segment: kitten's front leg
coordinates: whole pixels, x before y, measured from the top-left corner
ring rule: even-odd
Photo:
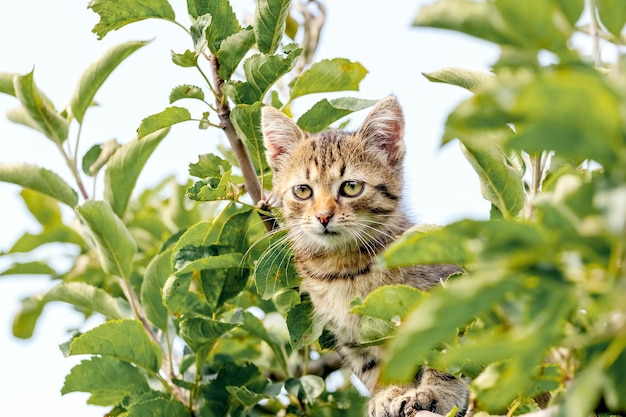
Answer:
[[[383,387],[375,392],[369,402],[369,417],[411,417],[421,410],[427,410],[444,416],[456,406],[458,410],[455,417],[464,417],[467,409],[469,389],[465,381],[427,367],[423,367],[414,383],[405,385],[391,385]]]

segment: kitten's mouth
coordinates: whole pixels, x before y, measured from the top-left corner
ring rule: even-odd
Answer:
[[[324,229],[322,233],[323,235],[327,235],[332,236],[339,235],[339,233],[337,232],[326,229]]]

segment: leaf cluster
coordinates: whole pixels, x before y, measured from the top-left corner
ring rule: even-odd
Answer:
[[[312,319],[312,305],[296,291],[299,283],[284,236],[263,226],[275,222],[269,206],[256,206],[270,188],[271,176],[264,154],[260,129],[260,107],[272,104],[290,114],[293,100],[314,94],[355,90],[367,72],[359,63],[340,58],[312,63],[313,51],[298,46],[296,32],[311,30],[286,0],[259,0],[251,26],[243,27],[228,1],[187,1],[189,24],[179,22],[169,2],[162,0],[126,0],[119,2],[93,0],[88,5],[100,18],[93,31],[99,37],[144,19],[158,19],[174,24],[187,34],[194,48],[171,53],[172,64],[193,70],[191,83],[172,87],[169,107],[138,122],[136,137],[123,145],[113,141],[92,144],[84,155],[78,155],[82,127],[98,92],[113,71],[148,42],[136,41],[117,44],[84,70],[66,107],[58,111],[35,83],[34,74],[0,73],[0,92],[14,96],[20,105],[7,113],[11,120],[36,130],[55,143],[75,182],[74,186],[53,171],[29,164],[0,164],[0,180],[21,186],[24,204],[43,229],[37,234],[24,233],[4,255],[17,260],[2,275],[37,274],[52,276],[55,284],[49,291],[26,298],[14,319],[13,334],[22,338],[30,338],[47,303],[61,301],[71,305],[87,317],[96,314],[104,319],[99,326],[74,336],[61,347],[65,355],[88,355],[67,376],[61,393],[89,392],[88,403],[110,408],[109,415],[127,416],[156,415],[178,416],[343,415],[359,415],[363,398],[350,384],[339,384],[330,393],[325,378],[339,367],[334,362],[326,367],[327,355],[318,342],[323,327]],[[216,128],[225,132],[231,148],[220,148],[221,155],[205,154],[189,165],[189,174],[196,179],[183,186],[168,178],[154,188],[139,192],[134,188],[146,162],[166,136],[175,134],[177,124],[191,122],[203,130]],[[318,131],[353,112],[370,106],[376,101],[349,98],[319,101],[297,121],[304,130]],[[68,268],[46,259],[43,245],[71,260]],[[88,191],[87,182],[95,183],[99,174],[104,176],[103,195]],[[184,105],[192,101],[205,107],[199,114]],[[74,210],[74,218],[68,220],[60,202]],[[72,123],[78,125],[77,136],[70,135]]]
[[[384,376],[395,381],[410,379],[419,365],[427,364],[449,372],[470,375],[475,411],[510,415],[527,413],[547,404],[534,399],[547,397],[560,416],[587,416],[600,409],[618,415],[626,410],[624,362],[626,355],[624,316],[626,273],[626,193],[626,95],[622,57],[612,64],[592,59],[577,50],[573,36],[588,33],[603,38],[602,47],[620,50],[626,17],[615,2],[591,2],[590,16],[583,16],[585,1],[491,1],[441,0],[421,9],[414,24],[457,31],[497,44],[501,52],[490,73],[448,67],[425,75],[431,81],[456,85],[474,93],[449,114],[441,143],[457,140],[480,180],[482,195],[492,205],[490,221],[464,220],[436,229],[413,228],[394,243],[382,256],[388,268],[427,263],[452,263],[464,266],[466,275],[453,278],[427,296],[416,294],[409,299],[410,311],[399,313],[395,321],[374,311],[374,300],[357,307],[360,313],[394,326]],[[389,339],[390,330],[382,332],[382,339]],[[550,62],[545,62],[546,51],[550,53]],[[579,23],[591,20],[589,27]]]

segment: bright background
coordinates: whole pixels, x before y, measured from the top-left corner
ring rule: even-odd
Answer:
[[[342,57],[361,62],[369,71],[358,92],[345,94],[375,100],[395,93],[404,107],[406,120],[406,203],[409,210],[418,222],[445,224],[464,217],[486,218],[490,207],[481,197],[477,178],[455,143],[440,147],[440,138],[447,114],[470,93],[459,88],[428,82],[420,73],[451,66],[486,70],[497,58],[497,48],[484,42],[444,31],[410,27],[423,0],[397,0],[382,2],[356,0],[326,1],[327,19],[316,59]],[[114,72],[95,97],[101,107],[91,109],[87,114],[82,134],[82,155],[91,145],[115,138],[122,143],[132,138],[142,118],[167,108],[170,88],[183,83],[203,85],[195,70],[176,67],[170,60],[170,49],[180,53],[192,46],[186,34],[174,25],[160,21],[145,21],[120,29],[99,42],[91,31],[99,17],[87,8],[87,0],[28,0],[5,5],[0,16],[0,71],[26,73],[35,67],[35,81],[59,109],[66,105],[83,70],[110,46],[128,40],[155,39],[152,43],[137,51]],[[11,335],[12,319],[22,298],[44,291],[53,284],[48,277],[13,276],[0,278],[0,401],[3,415],[10,411],[29,416],[102,416],[108,409],[86,405],[88,394],[74,393],[61,397],[60,392],[65,376],[81,358],[64,358],[57,346],[69,338],[68,331],[82,325],[82,318],[65,304],[53,303],[46,307],[31,340],[18,340]],[[138,190],[153,185],[174,174],[180,181],[186,181],[188,163],[197,161],[197,155],[213,151],[216,144],[227,142],[218,130],[201,131],[193,124],[175,126],[149,161],[138,183]],[[35,131],[13,124],[0,114],[0,162],[30,162],[52,169],[73,185],[72,180],[53,143]],[[38,232],[38,226],[25,209],[16,186],[0,182],[0,253],[7,250],[24,231]],[[172,0],[179,21],[187,24],[184,0]],[[0,94],[0,113],[18,105],[13,97]],[[233,0],[234,8],[253,13],[253,0]],[[0,272],[11,263],[5,257],[0,257]],[[365,116],[364,112],[353,117],[353,127]],[[76,134],[76,124],[69,137]],[[87,328],[97,321],[87,322]]]

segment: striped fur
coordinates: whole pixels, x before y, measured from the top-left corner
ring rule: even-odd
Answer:
[[[382,355],[380,347],[363,347],[358,345],[360,317],[349,312],[349,304],[356,297],[363,298],[380,286],[390,284],[408,284],[425,291],[461,269],[451,265],[428,265],[389,270],[380,268],[374,259],[399,235],[412,225],[401,209],[403,184],[402,175],[404,118],[399,104],[393,96],[380,102],[370,113],[359,130],[354,133],[331,131],[309,136],[281,112],[271,107],[263,108],[262,123],[267,160],[274,172],[273,194],[283,213],[284,223],[295,254],[296,267],[302,278],[301,290],[310,294],[315,313],[335,335],[338,351],[344,362],[362,381],[372,394],[369,404],[369,415],[373,417],[409,417],[421,408],[445,414],[457,405],[461,411],[456,416],[464,415],[467,404],[467,387],[464,381],[428,368],[422,368],[414,383],[406,385],[379,386],[378,377]]]

